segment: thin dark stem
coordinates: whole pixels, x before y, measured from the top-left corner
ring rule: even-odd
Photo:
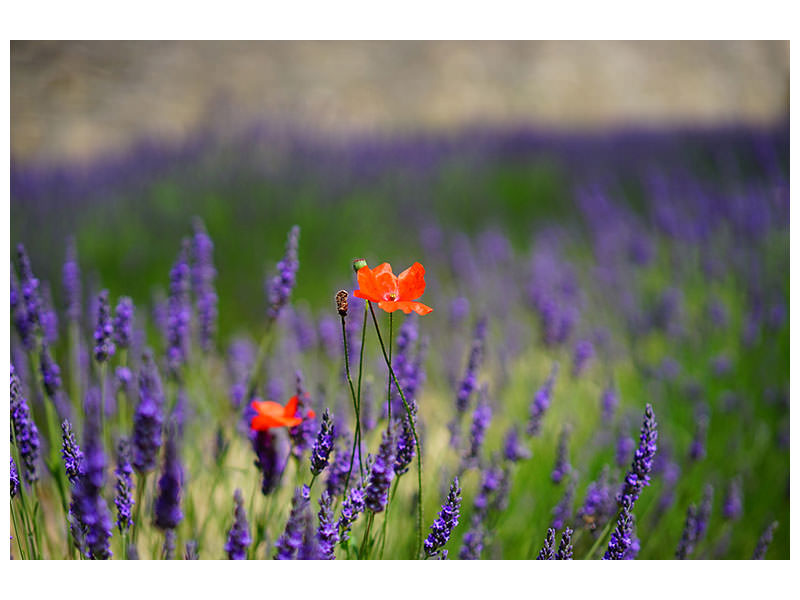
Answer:
[[[373,320],[384,357],[397,390],[405,407],[417,451],[418,475],[418,539],[416,555],[419,557],[422,549],[422,535],[423,519],[422,496],[422,474],[421,449],[416,430],[412,413],[401,387],[394,372],[388,357],[375,314],[374,309],[371,302],[367,301]]]
[[[366,546],[369,540],[369,536],[372,524],[374,519],[375,513],[372,511],[370,511],[363,539],[361,545],[359,549],[359,559],[363,559]]]
[[[367,307],[365,306],[364,316],[363,320],[359,364],[358,382],[355,400],[356,426],[356,430],[354,434],[353,445],[348,473],[346,478],[344,494],[346,498],[353,466],[356,449],[358,447],[359,459],[359,468],[362,481],[364,477],[361,446],[360,407],[364,349],[367,314]],[[344,320],[343,322],[343,337],[346,341],[346,334],[344,330]]]
[[[388,349],[388,357],[389,367],[391,370],[393,345],[393,313],[389,313],[389,326]],[[391,385],[392,381],[390,376],[387,383],[387,431],[390,429],[392,420]]]
[[[349,363],[349,351],[346,332],[345,316],[341,315],[341,323],[344,352],[344,358],[346,374],[351,393],[356,421],[353,446],[345,488],[345,496],[349,485],[349,481],[354,462],[356,447],[360,440],[360,409],[354,386],[352,380]],[[363,466],[359,452],[359,471],[363,479]],[[363,343],[362,345],[362,357],[363,355]]]

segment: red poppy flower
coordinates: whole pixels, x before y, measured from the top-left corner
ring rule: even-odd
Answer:
[[[257,413],[251,420],[250,426],[253,431],[265,431],[271,428],[282,427],[293,427],[298,425],[303,421],[302,417],[298,415],[298,397],[294,396],[289,401],[285,407],[276,402],[268,401],[259,401],[255,400],[251,402],[251,406]],[[313,410],[309,410],[306,418],[314,418],[315,414]]]
[[[431,312],[432,308],[422,303],[414,301],[423,295],[425,289],[424,268],[420,263],[416,262],[398,276],[394,276],[390,263],[383,263],[374,269],[365,266],[358,270],[357,274],[359,289],[353,292],[354,296],[377,303],[380,308],[390,313],[398,309],[409,315],[412,310],[420,315],[425,315]]]

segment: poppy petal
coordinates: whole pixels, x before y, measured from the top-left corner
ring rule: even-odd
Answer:
[[[254,401],[251,402],[251,406],[259,415],[270,416],[278,416],[283,414],[284,408],[283,406],[275,402],[269,401]]]
[[[398,285],[398,281],[392,272],[385,272],[378,275],[376,278],[377,287],[379,291],[379,301],[383,300],[388,297],[392,297],[396,300],[399,296]]]
[[[367,266],[360,268],[357,274],[357,278],[359,289],[353,292],[354,296],[360,298],[373,301],[380,301],[381,297],[380,291],[378,287],[377,282],[372,270]]]
[[[413,311],[422,316],[427,314],[433,311],[433,309],[424,304],[419,302],[407,301],[387,302],[378,302],[378,306],[385,311],[390,313],[401,309],[406,315]]]
[[[293,396],[289,401],[286,406],[283,410],[283,417],[293,418],[297,412],[298,400],[298,396]]]
[[[412,301],[422,296],[426,287],[424,279],[425,269],[419,262],[415,262],[413,265],[401,273],[398,277],[398,283],[399,299],[403,301]]]
[[[256,415],[251,420],[250,426],[253,431],[265,431],[271,428],[284,426],[278,419],[271,416],[263,415]]]

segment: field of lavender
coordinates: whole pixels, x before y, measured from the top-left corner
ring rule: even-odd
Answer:
[[[11,556],[16,559],[447,559],[789,559],[789,241],[788,124],[772,129],[665,130],[572,135],[517,129],[338,140],[264,126],[222,138],[206,132],[176,148],[149,143],[81,167],[11,163]]]

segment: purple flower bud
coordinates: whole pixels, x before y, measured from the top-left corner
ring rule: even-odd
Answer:
[[[131,475],[133,471],[130,462],[130,448],[127,440],[123,439],[119,442],[117,449],[117,462],[115,471],[116,479],[116,490],[115,503],[117,510],[117,519],[116,523],[120,533],[125,533],[134,523],[132,517],[132,510],[135,503],[133,497],[133,491],[134,487]]]
[[[488,400],[488,386],[485,384],[481,386],[478,402],[474,412],[470,433],[470,443],[468,451],[464,458],[465,465],[472,465],[477,461],[485,436],[486,430],[491,422],[492,414],[491,407]]]
[[[604,390],[601,397],[601,402],[603,422],[608,425],[613,421],[614,414],[619,401],[617,394],[612,385],[608,385]]]
[[[117,347],[121,349],[126,349],[130,347],[132,338],[134,307],[132,300],[128,297],[121,297],[118,301],[115,311],[115,316],[113,324],[114,337],[114,341]]]
[[[543,546],[540,551],[537,557],[537,560],[555,560],[555,530],[552,528],[548,528]]]
[[[631,545],[632,541],[631,537],[632,533],[632,502],[630,496],[624,496],[623,499],[616,526],[611,535],[607,549],[602,560],[625,560]]]
[[[561,537],[558,551],[555,556],[555,560],[572,560],[573,556],[573,549],[571,541],[573,530],[568,527],[566,527]]]
[[[60,372],[60,368],[53,359],[48,346],[43,340],[40,356],[40,367],[43,385],[48,397],[54,399],[57,393],[61,388],[62,384]]]
[[[573,358],[573,376],[579,376],[585,369],[589,361],[594,355],[594,348],[591,342],[587,340],[581,340],[576,343]]]
[[[19,265],[20,281],[20,289],[27,319],[27,326],[32,333],[38,330],[41,325],[41,299],[39,287],[39,280],[34,276],[29,259],[23,245],[19,244],[17,248],[17,253]],[[26,336],[21,335],[24,340]]]
[[[12,456],[10,456],[10,495],[13,499],[19,492],[20,485],[20,481],[16,465],[14,461]]]
[[[564,476],[571,472],[571,466],[569,462],[569,449],[568,447],[570,432],[568,427],[564,427],[561,432],[558,444],[556,462],[553,470],[551,474],[551,478],[554,483],[559,483],[563,480]]]
[[[245,560],[247,556],[247,549],[251,545],[252,541],[249,531],[249,526],[243,500],[241,489],[236,489],[234,495],[234,521],[228,533],[227,541],[224,548],[230,560]]]
[[[338,524],[335,520],[332,505],[333,498],[329,495],[327,491],[323,491],[319,501],[320,509],[318,515],[318,525],[317,538],[321,557],[327,560],[335,560],[334,549],[339,540]]]
[[[775,529],[778,527],[778,522],[774,520],[767,528],[759,539],[751,560],[761,560],[765,559],[767,550],[772,541]]]
[[[616,508],[616,504],[609,481],[609,468],[605,465],[598,479],[589,484],[583,506],[579,510],[577,514],[577,518],[587,525],[592,531],[606,522]]]
[[[62,270],[62,283],[66,305],[66,311],[68,320],[72,322],[79,322],[81,315],[81,276],[78,261],[76,243],[74,237],[70,237],[67,242],[66,258]]]
[[[696,539],[697,528],[696,524],[697,520],[697,509],[695,505],[690,505],[687,510],[687,514],[682,534],[677,548],[675,558],[682,560],[687,558],[694,550]]]
[[[97,315],[96,326],[94,336],[95,345],[94,350],[94,357],[100,363],[104,362],[114,355],[116,348],[112,338],[114,331],[110,311],[108,290],[102,290],[97,298]]]
[[[70,513],[73,519],[73,534],[80,530],[75,540],[84,547],[86,557],[93,559],[110,559],[112,554],[109,541],[112,534],[111,516],[102,494],[104,485],[106,462],[102,446],[100,423],[100,397],[94,390],[90,390],[85,407],[86,419],[84,429],[84,472],[78,477],[73,489]]]
[[[397,440],[397,446],[393,468],[395,475],[399,476],[407,472],[416,453],[416,449],[414,437],[408,415],[405,415],[401,421],[401,428]],[[416,417],[416,405],[412,405],[412,416]]]
[[[199,560],[198,549],[198,545],[195,540],[191,540],[186,542],[185,547],[184,560]]]
[[[184,239],[181,251],[170,272],[170,282],[167,309],[167,364],[170,374],[177,378],[182,367],[186,364],[189,355],[190,343],[191,308],[189,297],[190,283],[190,271],[188,263],[189,241]]]
[[[284,463],[280,458],[275,437],[271,434],[269,430],[263,431],[251,432],[250,436],[252,445],[257,458],[254,464],[260,470],[262,477],[262,482],[261,491],[266,496],[276,488],[282,476]]]
[[[156,467],[156,458],[162,442],[163,405],[164,399],[160,379],[157,368],[149,352],[145,352],[139,374],[139,401],[133,419],[133,434],[132,438],[133,454],[133,466],[140,473],[148,473]]]
[[[520,437],[518,428],[516,425],[512,425],[507,432],[504,442],[504,455],[505,459],[511,462],[517,462],[531,457],[531,451],[520,442]]]
[[[200,345],[203,351],[207,352],[211,349],[216,328],[218,312],[217,307],[218,300],[214,285],[216,270],[213,263],[213,243],[207,232],[204,224],[200,218],[194,218],[194,235],[192,239],[192,287],[195,298],[198,320]]]
[[[339,533],[342,542],[349,540],[349,535],[352,525],[360,514],[366,510],[366,499],[363,487],[355,487],[350,489],[347,498],[343,501],[340,518],[337,523],[337,529]]]
[[[311,519],[310,510],[310,492],[308,486],[304,485],[296,489],[292,501],[292,505],[285,529],[276,542],[275,546],[277,550],[275,560],[292,560],[296,558],[303,544],[303,539],[307,521]]]
[[[632,506],[645,486],[649,485],[649,475],[657,448],[656,442],[657,438],[657,425],[651,405],[647,403],[640,436],[640,443],[637,449],[622,488],[618,497],[618,502],[622,505],[624,498],[629,498]]]
[[[530,416],[527,429],[528,435],[538,435],[541,427],[541,420],[550,404],[552,397],[553,389],[559,366],[556,361],[552,367],[549,375],[543,386],[535,394],[534,399],[530,406]]]
[[[27,402],[22,393],[20,383],[12,363],[10,374],[10,419],[14,435],[13,439],[18,450],[21,463],[20,467],[24,478],[29,485],[39,480],[38,467],[38,462],[40,451],[40,442],[38,430],[31,416]]]
[[[285,254],[277,266],[278,273],[268,282],[266,291],[268,303],[267,316],[269,320],[274,321],[279,315],[281,310],[287,303],[295,284],[296,274],[299,266],[298,253],[299,227],[294,225],[288,235]]]
[[[315,476],[320,474],[328,465],[329,457],[333,447],[334,433],[334,424],[327,407],[323,414],[319,432],[310,456],[311,467],[311,471]]]
[[[688,456],[691,461],[698,461],[703,459],[706,455],[705,443],[708,429],[708,418],[706,415],[702,415],[697,418],[695,433],[689,448]]]
[[[576,482],[573,476],[570,480],[560,501],[553,509],[552,514],[553,516],[551,524],[552,529],[560,530],[570,520],[572,513],[572,504]]]
[[[328,476],[326,484],[326,490],[332,498],[340,495],[344,492],[347,475],[349,471],[350,460],[349,441],[346,436],[337,445],[333,462],[328,470]]]
[[[382,441],[372,467],[365,492],[365,506],[374,512],[382,512],[387,504],[389,487],[394,477],[395,445],[394,436],[391,431],[385,430],[382,435]]]
[[[431,532],[424,542],[424,549],[427,557],[432,557],[440,554],[441,550],[449,539],[453,529],[457,526],[460,512],[461,498],[461,488],[459,487],[458,478],[456,477],[451,485],[448,496],[431,528]]]
[[[727,520],[737,520],[741,517],[743,510],[742,500],[741,483],[738,478],[734,478],[730,483],[723,505],[722,513],[724,518]]]
[[[83,460],[84,462],[84,456],[75,438],[70,421],[65,419],[61,424],[62,434],[62,449],[61,453],[64,461],[66,474],[69,480],[72,484],[76,483],[77,479],[84,471]]]
[[[178,442],[178,429],[174,423],[165,428],[165,450],[161,476],[158,482],[158,494],[154,503],[154,525],[163,530],[174,530],[183,518],[183,514],[180,506],[183,483],[183,470],[180,462]]]

